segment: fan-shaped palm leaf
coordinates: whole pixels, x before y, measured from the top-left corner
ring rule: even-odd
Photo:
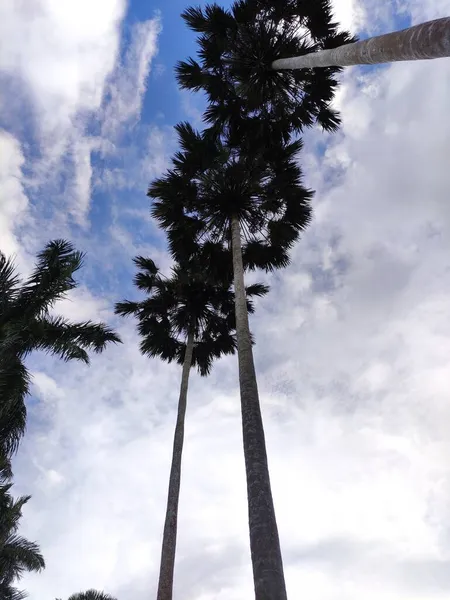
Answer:
[[[70,596],[68,600],[117,600],[108,594],[103,592],[91,589],[87,591],[74,594]]]
[[[198,251],[198,242],[202,245],[205,264],[216,265],[217,255],[206,260],[207,249],[221,248],[219,242],[230,248],[232,218],[238,219],[243,236],[242,247],[244,263],[247,268],[262,268],[270,270],[284,266],[289,262],[288,250],[310,222],[312,192],[302,185],[302,174],[296,158],[302,146],[299,140],[286,144],[271,146],[261,153],[251,157],[238,155],[217,140],[213,145],[207,136],[203,136],[203,146],[198,142],[194,156],[186,152],[183,161],[174,159],[174,168],[150,185],[148,195],[153,198],[152,214],[167,232],[170,249],[176,259]],[[184,145],[184,129],[179,129],[180,144]],[[189,165],[185,171],[184,164]]]
[[[339,71],[337,67],[320,70],[276,71],[271,68],[272,63],[279,58],[302,55],[322,49],[330,49],[355,40],[346,31],[340,31],[332,18],[332,3],[327,0],[314,2],[298,0],[269,1],[259,0],[237,0],[229,10],[214,4],[201,8],[187,8],[182,15],[189,27],[198,34],[198,62],[191,59],[177,64],[177,77],[181,87],[196,91],[202,90],[206,93],[209,105],[204,120],[222,134],[226,133],[229,142],[242,146],[242,130],[248,123],[259,124],[260,132],[267,143],[274,137],[287,141],[292,130],[299,132],[317,122],[326,130],[335,130],[339,123],[339,116],[330,106],[337,84],[336,76]]]

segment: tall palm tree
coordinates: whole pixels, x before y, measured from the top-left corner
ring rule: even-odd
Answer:
[[[83,322],[73,323],[50,312],[56,301],[77,286],[74,275],[82,265],[84,255],[74,249],[71,243],[63,240],[55,240],[48,243],[38,255],[35,269],[23,283],[17,273],[13,261],[0,252],[0,447],[7,456],[16,449],[26,427],[26,409],[24,399],[29,389],[30,376],[23,360],[34,350],[43,350],[65,360],[79,360],[89,364],[88,351],[102,352],[109,342],[120,342],[119,337],[103,323]]]
[[[226,134],[228,144],[236,144],[241,147],[250,132],[260,140],[250,142],[249,149],[264,145],[274,137],[288,141],[290,133],[298,132],[317,123],[327,131],[335,131],[340,123],[339,115],[331,106],[337,83],[338,67],[320,70],[278,71],[271,69],[273,60],[339,46],[356,40],[348,32],[339,30],[333,19],[331,2],[327,0],[236,0],[228,10],[214,4],[204,7],[189,7],[182,15],[188,26],[198,34],[198,61],[191,58],[178,64],[176,69],[179,85],[183,88],[206,93],[208,104],[203,120],[218,134]]]
[[[0,475],[0,598],[7,600],[20,600],[26,597],[25,593],[16,589],[13,584],[26,572],[41,571],[45,566],[45,562],[36,543],[27,540],[17,534],[23,506],[29,500],[30,496],[24,496],[14,500],[10,493],[12,485],[9,481],[10,473],[3,471]]]
[[[209,375],[213,361],[223,355],[234,353],[236,345],[235,339],[234,296],[227,281],[206,277],[193,260],[174,265],[170,278],[163,277],[152,260],[137,256],[135,263],[139,270],[135,278],[135,285],[148,296],[140,302],[127,301],[116,304],[116,313],[123,316],[132,315],[137,318],[139,332],[142,338],[140,347],[143,354],[152,357],[159,357],[168,362],[175,361],[182,366],[182,372],[176,424],[173,443],[173,448],[166,513],[165,519],[157,596],[158,600],[172,600],[177,530],[178,509],[181,477],[181,467],[189,375],[191,367],[197,367],[201,376]],[[247,288],[246,293],[248,297],[264,295],[268,290],[265,285],[255,284]],[[253,311],[251,300],[247,299],[247,309]]]
[[[450,57],[450,17],[445,17],[427,22],[398,31],[378,36],[362,41],[348,44],[332,49],[326,49],[289,58],[281,58],[272,62],[272,69],[310,69],[320,67],[345,66],[440,58]]]
[[[247,481],[250,541],[256,598],[260,600],[285,600],[286,594],[280,546],[271,490],[264,434],[253,355],[245,293],[244,268],[272,270],[289,264],[289,249],[309,222],[311,192],[302,186],[301,173],[296,157],[301,147],[301,141],[269,148],[266,152],[249,157],[211,138],[208,133],[200,134],[185,122],[177,127],[181,149],[173,159],[172,169],[151,184],[148,193],[153,199],[152,214],[167,232],[170,248],[175,257],[183,256],[198,245],[205,270],[216,263],[215,257],[209,256],[211,246],[221,245],[224,252],[232,251],[235,300],[236,327],[244,451]]]

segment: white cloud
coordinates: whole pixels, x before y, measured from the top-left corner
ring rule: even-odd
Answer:
[[[95,146],[92,140],[83,137],[73,142],[71,153],[75,174],[72,184],[72,189],[70,190],[74,198],[73,207],[71,211],[75,219],[78,223],[83,224],[89,211],[91,198],[91,182],[93,171],[91,163],[91,153]]]
[[[358,2],[355,0],[333,0],[332,4],[335,20],[340,24],[342,28],[349,30],[351,33],[355,33],[360,30],[365,23],[367,17],[364,3]]]
[[[24,111],[33,130],[26,133],[35,136],[38,150],[29,167],[31,174],[30,182],[65,218],[86,227],[90,204],[92,175],[91,152],[115,144],[118,128],[139,114],[151,61],[157,50],[157,37],[161,27],[158,17],[134,25],[130,34],[131,43],[122,65],[120,58],[120,26],[126,10],[125,0],[103,0],[94,4],[88,0],[80,2],[56,2],[52,0],[41,0],[37,4],[28,2],[8,3],[0,8],[0,34],[3,42],[0,60],[0,72],[5,78],[6,95],[9,99],[8,118],[12,129],[21,129]],[[103,139],[91,135],[91,125],[100,121]]]
[[[97,320],[104,321],[111,318],[110,306],[108,302],[105,298],[100,298],[93,295],[86,286],[82,285],[74,290],[66,297],[55,304],[54,309],[55,314],[59,314],[65,318],[75,321]]]
[[[157,52],[157,39],[161,29],[159,14],[154,19],[137,23],[133,26],[131,34],[131,43],[125,54],[123,64],[118,64],[108,83],[107,93],[111,97],[106,107],[103,123],[103,136],[114,139],[120,132],[120,127],[126,124],[129,128],[133,126],[133,122],[139,119],[143,97],[146,91],[147,81],[151,62]]]
[[[1,11],[1,31],[3,43],[0,67],[2,71],[22,78],[32,95],[33,106],[36,111],[36,125],[43,137],[61,134],[72,128],[72,120],[80,111],[97,109],[101,104],[105,82],[114,66],[119,48],[118,26],[124,14],[125,4],[124,0],[102,0],[94,4],[88,0],[61,3],[54,0],[41,0],[36,3],[31,1],[3,4]]]
[[[149,182],[158,177],[170,166],[170,158],[176,147],[176,137],[173,127],[165,125],[153,125],[148,127],[142,126],[136,134],[136,143],[130,146],[123,147],[106,144],[102,151],[106,155],[120,157],[120,164],[105,168],[98,175],[96,185],[100,188],[108,190],[135,190],[139,192],[138,200],[139,206],[142,206],[142,197],[147,191]],[[125,209],[131,208],[127,205]]]
[[[21,182],[22,178],[22,169],[24,164],[24,160],[19,141],[12,135],[3,130],[0,130],[0,195],[1,199],[0,208],[0,229],[1,249],[6,255],[11,255],[19,251],[19,245],[16,237],[14,233],[15,228],[19,225],[28,207],[28,200]]]

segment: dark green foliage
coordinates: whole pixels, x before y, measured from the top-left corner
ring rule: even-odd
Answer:
[[[25,593],[14,588],[15,583],[26,572],[34,571],[39,572],[45,567],[44,559],[40,553],[39,548],[35,543],[29,541],[17,534],[23,507],[30,497],[26,496],[14,500],[10,493],[12,485],[9,481],[11,475],[9,461],[4,455],[0,455],[0,599],[5,600],[21,600],[26,597]]]
[[[28,392],[30,377],[28,372],[21,359],[11,356],[8,359],[0,362],[0,451],[5,453],[8,456],[16,450],[20,440],[25,431],[26,421],[26,409],[24,399]]]
[[[68,241],[56,240],[48,243],[42,252],[38,254],[36,266],[29,278],[23,283],[17,274],[13,262],[0,252],[0,449],[8,455],[15,450],[25,430],[26,420],[25,396],[28,392],[30,379],[24,360],[33,350],[42,350],[66,361],[74,359],[89,363],[88,351],[102,352],[108,343],[120,341],[117,335],[105,324],[88,322],[74,323],[49,313],[56,302],[77,286],[73,276],[82,265],[83,256]]]
[[[269,143],[272,139],[288,141],[289,135],[317,123],[327,131],[334,131],[339,125],[339,116],[330,106],[337,84],[336,76],[340,68],[305,69],[292,71],[274,71],[270,66],[275,59],[300,55],[326,48],[331,48],[355,41],[348,32],[338,30],[338,25],[333,21],[331,1],[325,0],[238,0],[227,10],[215,4],[204,7],[189,7],[182,15],[188,26],[198,34],[198,62],[191,58],[178,64],[176,70],[179,83],[182,88],[206,92],[209,104],[203,119],[218,134],[225,134],[229,144],[241,146],[244,139]]]
[[[68,600],[117,600],[111,596],[111,595],[91,589],[85,592],[82,592],[71,595]]]
[[[27,593],[16,588],[13,585],[0,583],[0,597],[3,600],[23,600],[28,597]]]
[[[167,233],[170,250],[175,258],[180,260],[187,256],[197,255],[206,268],[223,274],[228,267],[227,276],[231,278],[231,262],[224,259],[230,251],[230,223],[233,216],[238,217],[243,238],[242,248],[244,264],[249,269],[261,268],[269,270],[286,266],[289,262],[288,251],[310,221],[312,192],[302,185],[302,175],[297,159],[302,144],[299,140],[285,144],[271,145],[249,156],[229,148],[217,139],[212,139],[208,132],[200,134],[184,123],[177,126],[181,150],[174,158],[172,169],[150,185],[148,195],[153,198],[152,214]]]
[[[197,267],[198,260],[184,261],[183,266],[178,264],[173,267],[170,277],[166,278],[161,275],[154,262],[149,258],[136,257],[134,261],[139,270],[134,280],[136,286],[148,296],[142,301],[125,301],[116,304],[116,314],[123,316],[134,315],[138,321],[138,330],[142,338],[140,348],[143,354],[152,357],[158,357],[168,362],[175,361],[182,366],[186,348],[186,339],[189,331],[194,331],[194,346],[192,364],[204,376],[210,372],[213,361],[223,355],[234,353],[236,346],[235,337],[233,332],[235,328],[234,295],[230,288],[230,282],[208,276],[203,269]],[[248,287],[248,311],[253,312],[252,296],[263,296],[269,289],[259,283]]]

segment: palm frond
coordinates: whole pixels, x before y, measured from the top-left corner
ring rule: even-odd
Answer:
[[[298,163],[298,153],[303,145],[299,139],[282,143],[272,141],[261,149],[257,147],[249,154],[235,152],[221,140],[208,133],[198,136],[194,129],[182,122],[178,127],[183,143],[184,152],[178,154],[174,160],[177,166],[155,181],[149,188],[149,195],[155,199],[152,206],[152,214],[166,231],[170,251],[174,259],[180,263],[195,255],[209,272],[215,271],[216,278],[220,272],[225,273],[225,265],[219,262],[220,254],[226,255],[230,247],[230,222],[235,215],[240,222],[245,244],[250,244],[248,252],[244,252],[244,265],[249,269],[260,268],[270,270],[288,264],[287,252],[310,221],[312,192],[303,186],[301,169]],[[232,272],[230,260],[227,275]],[[210,156],[209,162],[203,157]]]
[[[252,241],[243,246],[243,260],[249,270],[262,269],[268,272],[288,266],[290,259],[287,250],[283,247],[271,245],[258,241]]]
[[[68,600],[117,600],[107,593],[92,589],[84,592],[81,592],[71,595]]]
[[[198,33],[202,33],[207,31],[209,25],[207,17],[205,16],[201,7],[196,7],[192,6],[184,10],[181,16],[184,20],[190,29]]]
[[[330,3],[325,0],[314,2],[307,0],[268,1],[264,0],[236,0],[229,11],[214,4],[202,8],[192,7],[185,10],[183,17],[191,29],[198,33],[198,62],[191,58],[177,65],[177,78],[181,87],[206,93],[209,105],[204,116],[205,120],[223,135],[227,135],[228,141],[242,147],[242,136],[238,135],[243,121],[251,117],[264,124],[268,138],[287,141],[292,132],[300,133],[317,122],[329,132],[338,124],[339,118],[336,114],[333,119],[317,105],[317,99],[328,105],[335,91],[338,68],[292,71],[275,71],[270,66],[275,59],[301,55],[325,48],[329,49],[355,40],[348,32],[338,30],[337,24],[333,21]],[[302,104],[301,112],[296,108]],[[234,111],[239,104],[239,112]]]
[[[75,249],[70,242],[63,240],[55,240],[48,243],[38,255],[35,270],[20,289],[16,303],[16,311],[20,311],[29,318],[40,316],[48,312],[51,307],[69,291],[77,287],[73,276],[77,270],[81,268],[83,260],[83,254]]]
[[[125,301],[115,303],[114,313],[121,316],[127,316],[138,315],[140,308],[140,303],[132,301],[124,300]]]
[[[5,304],[10,303],[14,301],[18,292],[20,283],[21,281],[19,276],[16,272],[14,261],[10,258],[8,258],[0,251],[0,315],[4,314]]]
[[[14,500],[10,493],[11,485],[2,485],[0,489],[0,590],[7,595],[1,598],[20,598],[22,593],[11,585],[26,572],[38,572],[45,568],[45,562],[38,546],[34,543],[17,534],[23,506],[29,500],[31,496],[23,496]]]
[[[141,340],[140,347],[141,353],[150,357],[158,357],[168,362],[174,361],[183,364],[188,334],[192,329],[195,333],[192,366],[197,368],[201,375],[206,375],[210,372],[213,362],[224,354],[233,353],[236,347],[235,334],[234,295],[231,288],[232,283],[231,254],[219,244],[209,243],[204,245],[194,244],[194,251],[179,263],[175,263],[170,277],[160,277],[158,286],[149,289],[147,298],[139,302],[127,300],[116,304],[115,313],[124,316],[134,315]],[[250,286],[250,294],[265,293],[265,286]],[[207,263],[214,261],[218,268],[214,269]],[[139,281],[139,272],[134,281]]]
[[[261,297],[265,295],[269,292],[270,288],[267,285],[259,283],[255,283],[248,286],[246,286],[246,293],[248,297]]]
[[[204,74],[199,64],[190,57],[187,61],[180,61],[176,64],[175,71],[178,83],[181,89],[186,89],[194,91],[200,91],[204,85],[205,81]]]
[[[12,472],[11,461],[9,457],[4,450],[0,450],[0,486],[2,486],[12,478]]]
[[[108,343],[121,343],[119,336],[109,327],[103,323],[94,323],[90,321],[73,323],[61,317],[55,316],[47,316],[35,320],[29,327],[29,341],[30,349],[39,349],[57,356],[65,361],[76,359],[89,364],[88,350],[99,354],[104,350]]]
[[[15,273],[13,261],[7,259],[0,252],[0,455],[10,456],[16,449],[25,430],[26,422],[25,398],[29,391],[30,377],[24,363],[25,357],[35,350],[42,350],[66,360],[78,360],[89,363],[89,352],[102,352],[108,343],[117,343],[121,341],[113,329],[102,323],[85,322],[73,323],[61,317],[50,315],[50,310],[54,303],[77,285],[72,275],[82,266],[83,254],[75,249],[71,243],[64,240],[53,240],[38,254],[35,269],[23,285]]]
[[[208,34],[213,35],[219,33],[224,34],[233,23],[230,13],[215,3],[206,6],[204,10],[200,7],[188,7],[181,15],[184,20],[190,29],[198,33]]]
[[[16,451],[19,443],[25,431],[26,425],[26,411],[25,398],[29,390],[30,378],[28,371],[23,363],[20,359],[14,357],[0,358],[0,454],[9,456]]]
[[[1,544],[0,553],[0,573],[6,573],[13,580],[21,577],[24,572],[39,572],[45,568],[45,562],[39,550],[39,546],[35,543],[29,541],[21,536],[16,535],[12,535],[7,537],[5,541]]]
[[[0,598],[3,600],[23,600],[28,597],[27,593],[16,588],[9,582],[4,582],[0,581]]]

